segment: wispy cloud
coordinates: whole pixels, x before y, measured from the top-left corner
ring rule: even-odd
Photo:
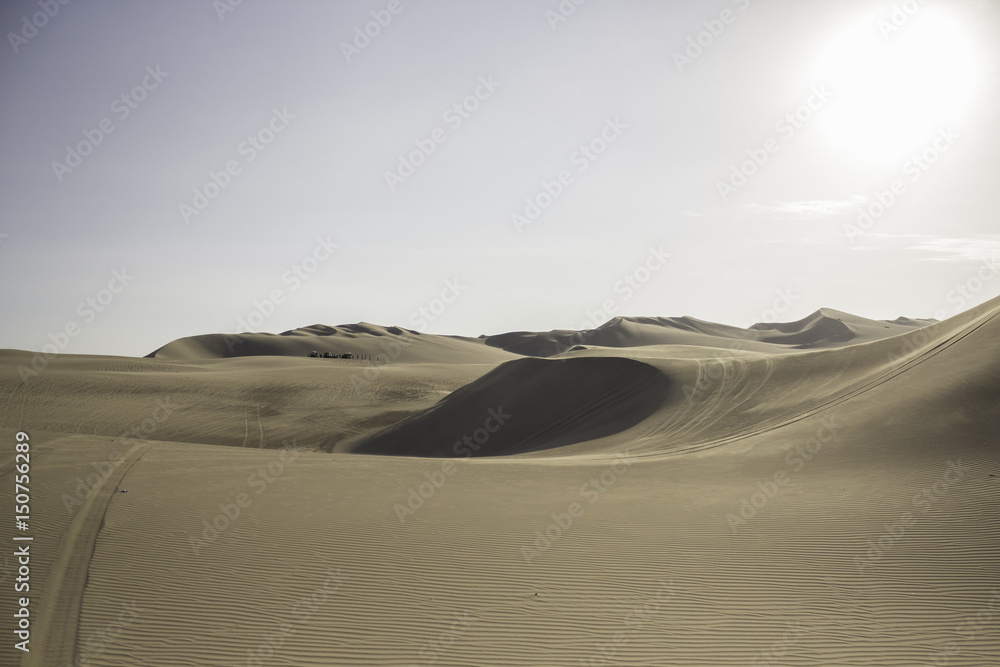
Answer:
[[[929,253],[929,256],[920,258],[926,261],[977,261],[997,255],[1000,251],[1000,235],[980,235],[965,237],[943,237],[925,236],[915,244],[907,246],[907,250]]]
[[[951,262],[960,262],[979,261],[1000,255],[1000,235],[994,234],[973,235],[961,237],[949,237],[926,234],[904,234],[869,233],[865,235],[865,243],[852,246],[853,251],[907,251],[917,254],[916,261]]]
[[[835,216],[853,212],[858,205],[866,201],[863,197],[856,196],[848,200],[812,200],[771,203],[753,203],[748,206],[751,212],[787,218],[817,218]]]

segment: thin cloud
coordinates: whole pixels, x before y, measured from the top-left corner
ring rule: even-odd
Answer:
[[[849,200],[816,200],[794,201],[764,204],[765,203],[754,203],[747,206],[752,212],[788,218],[816,218],[838,216],[854,212],[857,206],[865,201],[863,197],[856,197]]]
[[[908,251],[921,255],[916,257],[916,261],[947,262],[960,262],[979,261],[997,256],[1000,252],[1000,235],[980,235],[961,237],[949,237],[924,234],[908,234],[866,233],[863,238],[863,242],[852,246],[852,251]]]
[[[921,242],[907,247],[906,249],[931,254],[920,259],[926,261],[959,261],[980,260],[992,257],[1000,253],[1000,235],[983,235],[971,237],[925,237]]]

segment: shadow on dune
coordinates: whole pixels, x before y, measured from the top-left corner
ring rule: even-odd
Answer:
[[[544,450],[619,433],[645,420],[667,400],[671,384],[667,376],[652,366],[634,360],[611,357],[551,359],[529,358],[507,362],[479,379],[454,392],[429,409],[355,444],[351,451],[368,454],[433,457],[499,456]]]

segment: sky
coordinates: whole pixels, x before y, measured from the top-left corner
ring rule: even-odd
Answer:
[[[589,328],[616,316],[682,316],[742,326],[759,321],[793,321],[824,306],[871,318],[950,317],[1000,294],[1000,205],[995,193],[1000,171],[1000,3],[979,1],[723,0],[388,0],[364,1],[230,0],[8,0],[0,5],[0,243],[0,348],[141,356],[181,336],[252,330],[276,333],[308,325],[365,322],[472,336],[510,331]]]

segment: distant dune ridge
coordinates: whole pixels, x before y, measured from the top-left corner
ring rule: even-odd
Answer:
[[[210,334],[177,339],[149,354],[147,358],[174,360],[190,360],[253,356],[306,356],[312,351],[323,353],[366,355],[387,362],[417,363],[435,361],[446,363],[473,363],[504,360],[512,357],[498,350],[486,349],[478,339],[464,337],[426,334],[394,326],[387,327],[366,323],[360,323],[333,327],[318,324],[277,334],[262,333]]]
[[[492,355],[479,349],[484,345],[523,356],[548,357],[563,353],[575,346],[634,347],[654,345],[691,345],[709,347],[730,347],[733,341],[738,341],[755,350],[774,351],[757,343],[801,349],[812,349],[874,340],[899,334],[935,321],[904,318],[888,321],[871,320],[830,309],[822,309],[801,320],[787,323],[758,323],[748,329],[702,321],[691,317],[615,317],[599,327],[585,331],[513,332],[475,338],[426,334],[395,326],[388,327],[366,323],[335,326],[315,325],[280,333],[209,334],[178,339],[149,354],[148,358],[186,360],[251,356],[305,356],[311,351],[376,355],[392,361],[428,361],[467,363],[474,357],[490,360],[509,358],[499,354]]]
[[[0,349],[0,430],[9,443],[19,429],[31,433],[34,637],[30,656],[0,644],[0,663],[30,665],[502,665],[659,664],[915,665],[983,666],[1000,662],[1000,303],[1000,297],[941,322],[917,319],[871,320],[824,308],[794,323],[763,323],[744,329],[683,317],[620,317],[587,331],[516,332],[470,338],[368,324],[307,327],[279,334],[214,334],[178,339],[141,358],[55,354],[37,374],[21,379],[36,353]],[[13,455],[0,461],[0,501],[13,505]],[[0,614],[14,614],[13,597],[0,595]],[[354,355],[352,359],[312,358],[311,351]]]
[[[655,345],[684,345],[731,348],[734,341],[743,344],[744,348],[760,351],[777,351],[762,344],[800,349],[813,349],[869,341],[896,335],[932,322],[932,320],[874,321],[829,309],[822,309],[799,321],[781,324],[761,323],[747,329],[704,321],[688,316],[676,318],[652,317],[616,317],[597,328],[580,332],[556,331],[545,333],[519,332],[486,337],[487,344],[528,356],[552,356],[574,345],[589,345],[609,347],[633,347]]]

